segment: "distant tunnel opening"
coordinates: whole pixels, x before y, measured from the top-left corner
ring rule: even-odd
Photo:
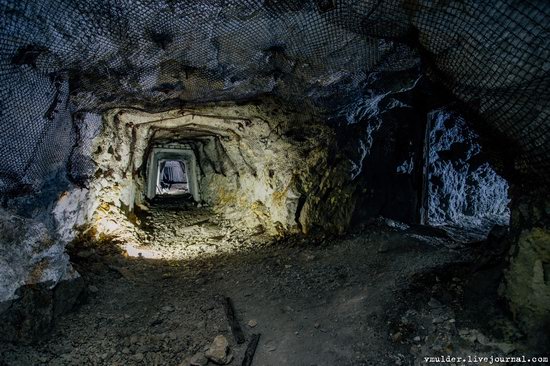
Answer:
[[[158,175],[156,193],[158,195],[181,195],[189,192],[189,188],[185,163],[181,160],[163,160],[158,163]]]
[[[196,159],[194,153],[190,147],[182,145],[158,145],[153,147],[149,157],[147,173],[147,178],[146,197],[150,200],[161,197],[165,199],[174,198],[180,198],[185,195],[192,197],[195,201],[199,201],[200,197],[196,173]]]

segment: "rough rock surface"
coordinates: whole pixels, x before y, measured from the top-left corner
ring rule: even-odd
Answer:
[[[512,203],[511,233],[509,239],[511,247],[510,254],[510,266],[506,271],[502,291],[509,301],[509,305],[515,317],[524,330],[530,334],[530,338],[533,343],[541,345],[546,345],[550,344],[548,329],[550,322],[550,202],[547,197],[546,191],[533,190],[533,192],[525,193]]]
[[[341,188],[343,183],[351,181],[349,161],[334,155],[334,133],[319,121],[312,121],[310,116],[301,114],[294,110],[286,110],[268,101],[259,104],[235,105],[205,107],[193,110],[175,110],[155,115],[133,110],[113,110],[106,114],[102,132],[94,139],[92,159],[98,164],[83,207],[89,212],[97,208],[87,223],[100,234],[111,235],[118,229],[120,217],[132,212],[135,206],[145,202],[145,175],[148,147],[157,144],[182,143],[190,145],[195,153],[199,169],[198,183],[201,199],[226,218],[248,227],[263,225],[270,233],[307,232],[322,225],[326,230],[342,231],[348,226],[353,210],[346,209],[337,214],[329,215],[334,210],[352,204],[353,183],[347,188]]]
[[[232,359],[232,355],[229,352],[229,343],[226,338],[222,335],[217,335],[214,339],[208,350],[205,353],[206,358],[207,358],[215,363],[220,365],[224,365],[230,363]]]
[[[61,239],[52,235],[52,233],[43,222],[11,214],[0,209],[0,302],[18,298],[15,292],[20,286],[49,282],[51,287],[61,280],[75,279],[79,275],[74,271],[69,263],[69,258],[65,251],[65,242]]]
[[[457,113],[447,109],[441,109],[432,112],[430,116],[431,121],[429,134],[428,169],[429,178],[428,193],[428,222],[433,225],[449,224],[461,227],[470,228],[478,226],[484,226],[486,222],[508,225],[509,213],[508,182],[496,173],[482,153],[478,135],[471,129],[464,117]]]
[[[399,213],[404,205],[392,205],[383,198],[404,189],[422,163],[398,166],[402,158],[414,156],[417,162],[421,157],[417,150],[398,151],[390,159],[385,152],[390,146],[411,145],[398,139],[390,143],[396,134],[388,133],[389,128],[399,132],[400,118],[412,118],[418,111],[409,105],[418,91],[419,75],[412,70],[405,79],[398,81],[390,88],[377,85],[382,79],[374,78],[371,84],[372,93],[358,104],[353,103],[341,110],[345,124],[355,122],[357,127],[368,131],[357,134],[359,145],[346,143],[342,138],[355,131],[351,129],[341,133],[326,126],[322,120],[291,108],[282,108],[269,98],[253,103],[228,103],[156,113],[147,113],[133,109],[113,109],[104,113],[100,129],[97,115],[87,114],[81,118],[83,132],[80,137],[79,160],[87,162],[88,175],[83,175],[86,187],[76,187],[60,196],[52,212],[56,223],[54,231],[50,230],[45,234],[58,238],[56,253],[65,262],[64,245],[74,237],[77,230],[90,232],[99,239],[114,239],[123,244],[130,254],[154,258],[181,259],[218,251],[227,252],[238,246],[253,245],[269,241],[268,236],[317,231],[343,232],[348,227],[356,211],[363,213],[371,210],[373,215]],[[208,208],[197,208],[186,213],[175,210],[153,210],[144,217],[133,212],[148,210],[144,196],[147,154],[152,144],[186,143],[192,147],[198,161],[201,204],[208,203]],[[379,179],[377,189],[373,189],[373,180],[379,176],[378,166],[368,164],[382,156],[379,164],[385,165],[393,183],[389,185],[385,179]],[[144,232],[139,225],[152,229],[153,236]],[[376,201],[387,211],[375,211]],[[367,189],[372,200],[361,198]],[[412,204],[405,207],[415,210],[414,200]]]
[[[189,359],[189,362],[185,362],[181,365],[179,366],[204,366],[208,364],[208,360],[203,353],[198,353]]]
[[[66,147],[72,146],[72,111],[99,111],[110,107],[131,106],[161,109],[180,106],[182,101],[187,102],[240,99],[272,93],[288,101],[309,102],[330,109],[348,96],[361,98],[361,85],[377,71],[401,71],[419,63],[421,54],[430,78],[438,81],[482,116],[492,127],[519,145],[517,170],[547,178],[548,160],[534,159],[547,151],[548,129],[547,29],[543,26],[550,13],[545,2],[520,2],[501,0],[495,4],[457,0],[449,3],[405,1],[271,1],[226,2],[197,0],[179,3],[164,0],[123,2],[116,5],[104,0],[83,1],[52,0],[51,6],[43,6],[42,2],[2,0],[0,10],[6,15],[0,38],[4,41],[0,61],[8,70],[0,79],[7,90],[3,118],[10,130],[3,153],[7,168],[0,182],[0,187],[12,189],[22,182],[33,185],[32,177],[41,177],[41,171],[66,159],[66,149],[54,149],[53,140]],[[16,147],[26,144],[54,156],[45,166],[33,161],[32,147],[21,154]],[[29,162],[34,166],[23,174],[20,167]],[[58,121],[44,130],[37,127],[54,120]],[[77,29],[83,37],[74,37]]]
[[[62,279],[56,282],[50,281],[20,286],[15,293],[15,298],[0,303],[0,341],[5,342],[33,343],[38,341],[48,333],[59,318],[71,310],[78,304],[83,288],[83,279],[79,276],[74,278]]]
[[[11,214],[0,209],[0,340],[31,342],[44,335],[51,327],[57,318],[71,309],[76,302],[82,288],[80,276],[69,263],[69,257],[65,252],[65,238],[53,235],[44,222]]]
[[[54,321],[72,308],[81,293],[82,287],[80,276],[73,268],[65,251],[65,245],[75,237],[74,227],[83,222],[79,216],[81,212],[80,191],[74,191],[72,195],[63,195],[54,207],[40,207],[48,212],[40,214],[27,211],[20,215],[0,208],[0,338],[5,340],[29,342],[37,339],[50,329]]]

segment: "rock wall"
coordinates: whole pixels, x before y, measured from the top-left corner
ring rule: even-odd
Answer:
[[[120,219],[131,214],[135,207],[145,203],[147,163],[152,145],[174,143],[185,144],[191,147],[196,156],[198,181],[201,200],[237,224],[252,226],[262,225],[273,234],[308,232],[314,229],[342,232],[348,226],[353,210],[352,187],[344,188],[343,182],[351,181],[349,161],[339,157],[335,149],[335,134],[320,117],[316,121],[314,115],[284,108],[268,100],[240,106],[232,103],[177,110],[152,114],[130,109],[109,110],[103,117],[102,133],[93,139],[91,158],[97,166],[95,172],[90,176],[83,208],[89,224],[100,235],[120,236],[127,228]]]
[[[38,217],[28,218],[0,208],[0,340],[30,342],[35,340],[49,330],[56,318],[72,308],[79,296],[83,287],[80,275],[73,269],[65,250],[65,246],[74,236],[74,231],[67,231],[68,224],[75,224],[70,208],[65,207],[63,202],[67,199],[62,197],[59,204],[55,207],[52,221]],[[64,218],[68,219],[67,223],[61,222]]]
[[[69,278],[73,276],[72,270],[68,262],[68,257],[64,252],[63,242],[57,240],[43,222],[11,214],[5,211],[0,211],[0,242],[2,243],[0,261],[1,274],[0,281],[0,302],[17,298],[15,291],[24,284],[35,284],[41,282],[57,282],[65,277]]]
[[[428,222],[432,225],[451,225],[468,228],[494,224],[507,225],[509,220],[509,209],[508,184],[504,178],[497,174],[483,154],[478,135],[460,114],[447,108],[443,108],[434,111],[429,115],[430,125],[427,160],[428,168]]]
[[[502,293],[507,299],[511,310],[514,316],[531,341],[541,347],[546,347],[550,342],[550,200],[545,190],[535,189],[531,187],[515,186],[513,190],[510,243],[511,247],[510,256],[510,266],[505,272],[504,282],[501,288]]]
[[[339,143],[338,150],[349,159],[352,165],[352,178],[355,185],[362,188],[353,193],[357,198],[357,208],[354,213],[354,222],[358,225],[365,223],[368,219],[381,216],[408,223],[419,223],[420,219],[424,157],[423,153],[427,116],[429,111],[445,102],[444,97],[423,77],[419,67],[413,67],[406,71],[373,73],[364,87],[362,95],[344,106],[331,121],[336,126]]]

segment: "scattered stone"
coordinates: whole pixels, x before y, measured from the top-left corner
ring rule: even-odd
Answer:
[[[416,342],[420,342],[421,340],[420,336],[416,336],[412,339]]]
[[[109,265],[109,268],[120,274],[122,277],[128,280],[133,280],[134,278],[133,274],[126,268]]]
[[[504,354],[509,354],[517,349],[516,348],[514,345],[507,343],[493,343],[495,344],[491,344],[501,350]]]
[[[460,329],[459,332],[459,336],[464,339],[472,343],[475,342],[475,341],[477,337],[475,333],[468,329]]]
[[[314,325],[314,326],[317,330],[320,326],[320,325],[317,321]]]
[[[229,344],[225,336],[221,335],[217,335],[214,340],[205,354],[206,358],[217,364],[223,365],[228,364],[231,360],[229,353]]]
[[[168,305],[161,308],[162,313],[163,312],[170,312],[174,311],[174,308],[171,306]]]
[[[312,261],[316,259],[316,256],[314,254],[306,253],[304,255],[304,259],[307,261]]]
[[[397,332],[391,335],[393,342],[397,342],[396,343],[401,341],[403,336],[401,332]]]
[[[187,366],[204,366],[208,363],[208,359],[204,354],[199,352],[200,353],[197,353],[189,359],[188,365],[184,365]]]
[[[88,288],[89,292],[93,294],[97,293],[99,290],[96,286],[92,285],[89,285]]]
[[[137,204],[136,207],[143,211],[147,212],[150,211],[150,208],[143,204]]]
[[[95,250],[93,249],[88,249],[86,250],[82,250],[77,253],[77,257],[82,258],[88,258],[95,254]]]
[[[440,302],[433,298],[430,298],[429,303],[428,301],[428,306],[431,308],[440,308],[444,306],[440,303]]]
[[[150,324],[152,326],[160,325],[163,321],[162,319],[157,319],[153,320]]]
[[[252,328],[256,327],[258,323],[257,322],[257,321],[253,319],[249,321],[248,324],[249,327]]]
[[[476,338],[479,343],[483,345],[489,345],[490,343],[488,339],[485,335],[478,331],[476,331]]]

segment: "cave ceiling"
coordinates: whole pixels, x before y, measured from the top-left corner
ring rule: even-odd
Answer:
[[[549,32],[550,6],[547,1],[472,1],[460,0],[440,2],[401,0],[244,0],[154,0],[67,0],[19,1],[1,0],[0,60],[2,67],[3,100],[2,117],[14,137],[26,126],[70,118],[70,114],[80,111],[99,111],[114,107],[137,107],[152,110],[164,110],[194,103],[233,100],[248,100],[268,94],[299,106],[307,105],[334,115],[344,111],[348,115],[356,113],[349,109],[376,85],[383,90],[387,75],[415,71],[440,85],[480,116],[481,125],[518,148],[514,164],[519,170],[549,181],[550,79],[548,75],[550,50]]]

